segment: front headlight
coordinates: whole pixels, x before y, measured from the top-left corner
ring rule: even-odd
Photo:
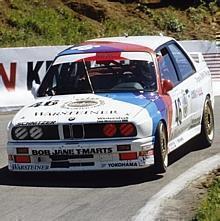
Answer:
[[[44,134],[43,131],[42,127],[36,126],[30,127],[29,125],[28,127],[24,126],[17,126],[19,127],[14,127],[12,130],[12,138],[15,140],[35,140],[40,139],[43,135]]]
[[[49,125],[31,126],[27,126],[21,125],[23,126],[14,126],[11,131],[11,136],[13,140],[58,140],[59,138],[58,126],[56,125]]]
[[[12,138],[16,140],[22,140],[28,137],[29,133],[28,135],[28,129],[25,127],[19,127],[15,128],[12,129],[14,129],[12,133]]]
[[[37,140],[35,139],[40,139],[43,135],[43,131],[41,127],[36,126],[31,128],[30,127],[29,134],[31,138]]]

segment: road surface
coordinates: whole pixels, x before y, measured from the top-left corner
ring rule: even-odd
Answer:
[[[215,102],[215,122],[216,128],[215,132],[216,136],[213,145],[209,149],[198,150],[199,148],[195,142],[190,142],[170,155],[170,165],[167,172],[164,176],[147,174],[143,177],[143,172],[133,171],[120,172],[60,173],[51,173],[47,174],[31,173],[13,176],[7,171],[7,157],[5,148],[7,140],[6,128],[8,121],[12,118],[13,114],[0,114],[0,220],[9,221],[13,220],[26,221],[45,221],[49,220],[58,221],[62,220],[66,221],[70,220],[85,221],[111,221],[109,220],[120,221],[129,220],[144,206],[147,201],[161,189],[170,182],[197,163],[220,152],[220,116],[220,97],[216,97]]]

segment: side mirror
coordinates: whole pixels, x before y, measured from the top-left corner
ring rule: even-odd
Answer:
[[[40,86],[40,84],[38,84],[34,81],[32,85],[31,92],[35,99],[37,97],[37,93]]]
[[[162,79],[162,90],[163,94],[168,94],[166,93],[174,88],[174,87],[173,83],[169,80],[165,79]]]

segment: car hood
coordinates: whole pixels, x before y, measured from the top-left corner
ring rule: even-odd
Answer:
[[[24,124],[24,125],[43,124],[52,124],[75,123],[80,123],[109,122],[114,121],[118,122],[125,121],[141,121],[140,112],[148,116],[147,106],[152,103],[155,98],[154,96],[146,96],[146,94],[124,93],[108,93],[104,94],[88,94],[68,95],[48,97],[40,98],[35,101],[32,105],[27,106],[23,108],[17,113],[12,122],[13,125]],[[141,114],[142,118],[144,116]]]

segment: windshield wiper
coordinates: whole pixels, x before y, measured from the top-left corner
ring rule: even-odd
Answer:
[[[85,69],[88,81],[92,92],[94,95],[94,89],[91,82],[88,71],[86,64],[84,59],[83,58],[83,62]]]

